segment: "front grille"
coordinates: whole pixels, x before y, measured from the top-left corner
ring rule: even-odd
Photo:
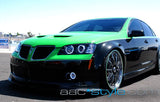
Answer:
[[[37,46],[33,55],[32,59],[45,59],[55,48],[55,46]]]
[[[27,59],[31,46],[27,45],[23,45],[21,46],[20,55],[21,57]]]

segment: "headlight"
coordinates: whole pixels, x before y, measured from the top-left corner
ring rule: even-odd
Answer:
[[[72,54],[74,51],[74,47],[71,45],[67,46],[65,46],[65,52],[68,54]]]
[[[65,46],[59,51],[58,55],[62,55],[73,54],[93,54],[96,48],[96,44],[76,44],[72,45],[69,45]]]
[[[19,52],[21,48],[21,43],[19,43],[16,48],[15,51],[15,52]]]
[[[89,44],[89,46],[87,48],[86,53],[90,54],[93,53],[96,48],[96,45],[94,44]]]
[[[85,45],[78,45],[78,49],[77,47],[78,53],[84,53],[85,49],[86,49]]]

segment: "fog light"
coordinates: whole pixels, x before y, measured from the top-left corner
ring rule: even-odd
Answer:
[[[66,77],[68,80],[72,80],[76,79],[76,75],[75,72],[68,72],[67,74],[66,72]]]
[[[73,72],[71,72],[70,75],[70,77],[72,80],[76,79],[76,74]]]

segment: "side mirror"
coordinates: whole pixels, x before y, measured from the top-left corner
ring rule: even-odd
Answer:
[[[129,33],[129,37],[133,37],[144,36],[144,32],[142,31],[133,30],[131,33],[130,35]]]

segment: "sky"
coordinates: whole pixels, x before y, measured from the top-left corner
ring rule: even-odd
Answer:
[[[115,17],[134,17],[142,20],[146,22],[154,31],[159,37],[160,35],[160,0],[0,0],[0,32],[10,33],[15,33],[17,32],[26,34],[27,32],[31,32],[35,34],[52,34],[57,33],[69,26],[77,22],[88,19],[100,18]]]

